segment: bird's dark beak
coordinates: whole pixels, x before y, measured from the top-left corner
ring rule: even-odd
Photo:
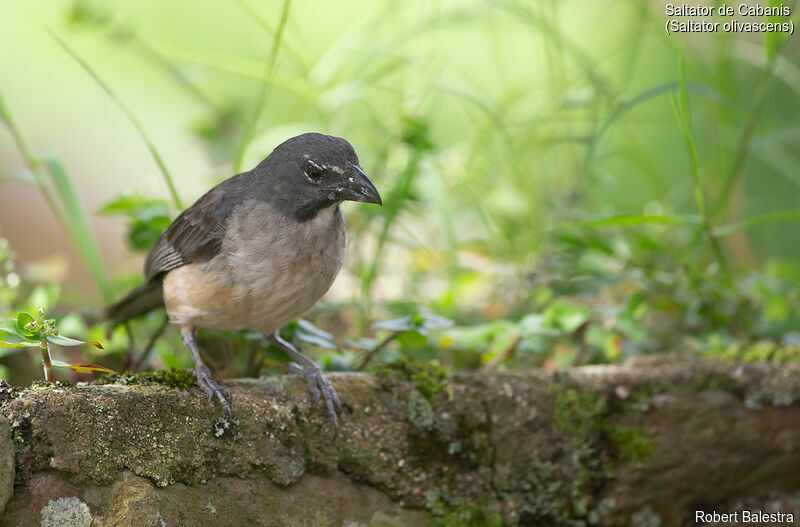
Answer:
[[[343,200],[371,203],[382,205],[382,200],[377,189],[358,164],[353,164],[351,168],[344,184],[340,189],[339,194]]]

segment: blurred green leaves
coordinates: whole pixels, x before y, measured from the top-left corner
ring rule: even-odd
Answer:
[[[765,53],[768,61],[772,61],[783,46],[791,36],[791,33],[785,33],[778,31],[766,31],[764,34],[764,43]],[[766,22],[771,23],[779,23],[788,21],[789,17],[778,15],[769,15],[764,17]],[[784,3],[780,0],[768,0],[767,5],[770,7],[783,7]]]
[[[281,0],[269,5],[241,0],[204,19],[202,10],[182,16],[167,36],[160,24],[173,7],[153,4],[122,17],[93,0],[75,0],[66,13],[70,34],[56,40],[123,110],[137,128],[160,167],[175,206],[160,198],[127,192],[108,203],[100,213],[124,216],[132,250],[147,250],[181,206],[161,153],[175,146],[155,144],[157,121],[143,121],[109,86],[154,90],[138,101],[153,101],[146,111],[186,125],[212,163],[206,187],[261,158],[288,135],[313,130],[344,136],[354,143],[366,170],[384,195],[385,207],[344,207],[350,233],[345,288],[309,316],[284,329],[295,344],[320,350],[326,366],[353,370],[373,356],[372,367],[404,358],[433,359],[464,368],[563,367],[673,349],[707,350],[737,340],[784,341],[797,331],[799,281],[791,271],[800,256],[794,240],[800,182],[795,174],[800,148],[796,115],[798,61],[787,35],[765,33],[763,43],[734,34],[692,46],[676,38],[661,39],[658,7],[632,2],[590,15],[589,2],[541,4],[511,0],[472,4],[446,2],[433,9],[399,9],[395,2],[315,6]],[[13,121],[12,106],[0,99],[0,115],[28,166],[27,181],[37,185],[105,295],[108,288],[73,176],[56,158],[39,158]],[[262,346],[259,334],[209,334],[225,364],[238,373],[276,365],[283,356]],[[21,283],[19,271],[7,269],[0,287],[0,306],[9,312],[57,301],[58,284]],[[160,74],[187,99],[185,114],[176,105],[160,106]],[[156,351],[157,361],[176,366],[186,358],[170,348],[176,335],[169,332]],[[240,16],[243,23],[230,33],[216,27],[221,16]],[[134,59],[131,72],[101,62],[108,57]],[[231,360],[235,350],[253,353],[248,365]],[[124,332],[117,331],[111,347],[119,351],[127,344]],[[425,305],[454,322],[437,325]],[[141,323],[148,332],[164,321],[156,316]],[[94,38],[99,53],[85,45]]]
[[[167,202],[162,199],[148,197],[140,193],[119,195],[100,209],[99,213],[107,215],[121,215],[126,217],[128,221],[128,243],[133,250],[146,251],[150,249],[161,234],[170,225],[171,217]]]

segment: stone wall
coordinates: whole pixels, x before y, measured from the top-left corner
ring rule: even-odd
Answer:
[[[407,381],[403,375],[332,374],[331,379],[344,402],[338,434],[332,429],[322,408],[311,403],[304,382],[292,377],[225,381],[232,394],[234,417],[229,420],[196,388],[130,384],[88,385],[31,389],[0,397],[0,500],[0,525],[152,526],[215,525],[309,526],[520,525],[691,525],[696,509],[722,511],[736,507],[778,508],[800,520],[796,495],[800,482],[800,366],[765,363],[728,364],[676,356],[652,356],[618,366],[585,367],[563,372],[459,373],[446,383],[420,372]]]

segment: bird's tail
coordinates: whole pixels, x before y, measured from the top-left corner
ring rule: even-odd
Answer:
[[[116,303],[106,308],[104,312],[105,318],[112,322],[113,327],[130,319],[142,316],[155,309],[163,307],[162,279],[152,279],[133,290],[122,299]]]

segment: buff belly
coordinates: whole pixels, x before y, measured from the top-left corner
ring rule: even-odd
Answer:
[[[342,265],[344,250],[344,224],[338,206],[321,212],[313,219],[302,223],[279,216],[264,203],[245,203],[232,215],[219,254],[207,262],[187,264],[172,270],[165,276],[163,286],[166,311],[172,324],[224,330],[250,329],[269,333],[304,313],[329,289]]]

